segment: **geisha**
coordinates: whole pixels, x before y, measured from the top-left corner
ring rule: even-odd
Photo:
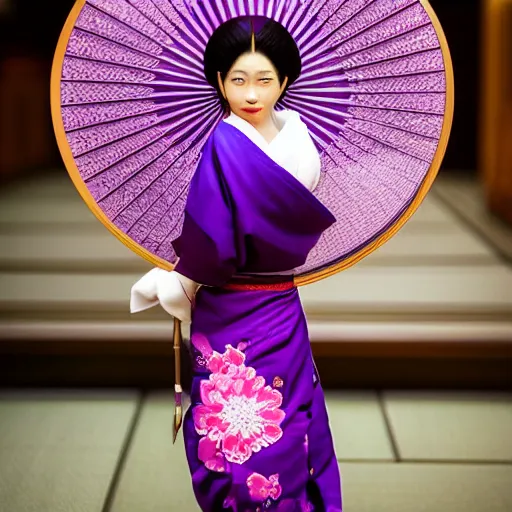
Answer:
[[[207,139],[189,190],[181,235],[172,243],[179,260],[172,272],[154,268],[132,287],[131,312],[137,312],[159,304],[172,316],[190,324],[193,376],[190,407],[185,415],[183,432],[187,457],[196,499],[202,511],[318,511],[338,512],[342,510],[341,483],[323,392],[313,360],[305,316],[293,277],[295,269],[303,264],[322,233],[336,221],[332,214],[313,194],[320,178],[320,159],[307,128],[296,111],[275,109],[277,102],[301,73],[301,58],[294,40],[280,24],[267,18],[235,18],[221,25],[211,36],[204,55],[205,78],[217,91],[228,113]]]

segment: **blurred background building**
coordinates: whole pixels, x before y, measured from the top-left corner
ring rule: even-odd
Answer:
[[[455,72],[455,116],[449,145],[437,182],[419,210],[397,236],[354,268],[301,290],[319,370],[325,387],[342,470],[348,510],[408,512],[430,510],[500,512],[512,511],[512,209],[512,0],[430,0],[448,38]],[[0,385],[0,512],[64,512],[194,510],[182,448],[170,445],[172,410],[170,388],[173,382],[172,321],[157,308],[131,318],[129,312],[129,287],[150,267],[111,236],[81,201],[64,169],[53,135],[49,99],[50,71],[56,43],[73,1],[0,0]]]

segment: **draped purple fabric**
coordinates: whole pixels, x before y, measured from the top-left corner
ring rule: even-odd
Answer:
[[[176,270],[204,285],[198,292],[192,314],[191,337],[193,360],[192,404],[185,417],[184,432],[186,451],[196,498],[203,511],[316,511],[341,512],[341,481],[322,390],[312,357],[306,321],[297,288],[278,290],[234,290],[225,286],[236,275],[263,272],[283,272],[302,265],[323,231],[335,222],[334,216],[302,184],[272,160],[240,131],[222,122],[207,141],[188,196],[182,233],[173,245],[180,258]]]
[[[201,160],[191,182],[182,234],[172,245],[180,259],[175,270],[201,283],[212,286],[222,286],[235,273],[250,273],[287,271],[303,264],[309,252],[317,242],[322,232],[337,221],[326,207],[294,177],[270,158],[245,135],[236,128],[226,123],[220,123],[204,146]]]

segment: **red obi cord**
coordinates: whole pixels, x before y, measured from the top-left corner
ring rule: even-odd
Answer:
[[[238,291],[285,291],[296,287],[293,278],[284,281],[262,282],[256,279],[238,280],[234,280],[223,287],[224,289]]]

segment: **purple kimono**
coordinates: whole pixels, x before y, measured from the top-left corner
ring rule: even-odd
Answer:
[[[203,511],[341,512],[342,508],[340,476],[322,390],[313,360],[305,317],[297,289],[291,281],[290,271],[303,264],[323,231],[335,222],[334,217],[305,186],[273,160],[242,132],[222,121],[205,144],[202,157],[190,186],[182,232],[173,245],[180,259],[175,271],[203,285],[197,293],[192,313],[191,338],[194,371],[191,393],[191,403],[184,420],[184,440],[196,499]],[[280,282],[270,290],[253,285],[266,280]],[[246,283],[247,287],[236,287],[233,283]]]

